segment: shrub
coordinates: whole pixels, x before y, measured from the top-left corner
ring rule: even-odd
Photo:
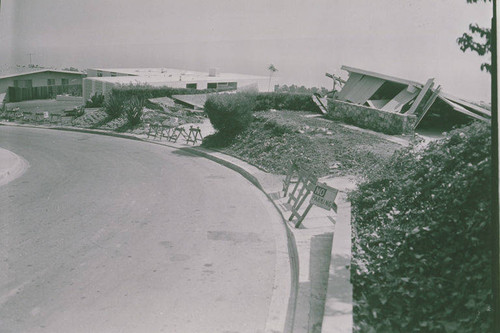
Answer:
[[[205,103],[205,110],[213,126],[222,136],[233,137],[245,129],[253,121],[252,108],[254,104],[254,95],[246,93],[237,93],[235,94],[223,94],[210,96]]]
[[[489,227],[491,216],[491,194],[488,189],[491,179],[490,151],[491,147],[490,127],[482,123],[476,123],[464,128],[455,130],[442,140],[431,144],[423,150],[414,147],[398,152],[384,170],[365,183],[351,196],[353,211],[353,266],[351,270],[355,303],[354,312],[356,327],[360,332],[489,332],[493,326],[491,269],[492,255],[491,251],[492,237]]]
[[[122,95],[109,94],[105,102],[105,111],[108,115],[109,118],[113,119],[117,118],[121,116],[123,112],[123,108],[125,100],[125,99]]]
[[[103,106],[104,101],[105,99],[104,95],[95,93],[91,98],[90,100],[86,101],[86,102],[85,106],[88,108],[95,108]]]
[[[130,125],[135,126],[139,124],[141,120],[143,113],[144,104],[145,104],[143,99],[138,98],[135,96],[128,100],[125,104],[124,109],[129,123]]]

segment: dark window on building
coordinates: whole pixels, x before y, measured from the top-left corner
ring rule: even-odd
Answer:
[[[97,77],[102,77],[103,75],[102,71],[97,71]]]
[[[207,85],[207,89],[216,89],[217,87],[217,83],[208,83]]]
[[[47,84],[48,86],[55,85],[55,79],[47,79]]]
[[[228,85],[230,88],[237,88],[237,82],[229,82]]]
[[[116,77],[117,75],[117,73],[115,72],[111,72],[111,77]]]
[[[197,83],[188,83],[187,85],[186,83],[186,88],[189,89],[197,89]]]
[[[69,79],[62,78],[61,81],[62,85],[68,85],[69,83]]]

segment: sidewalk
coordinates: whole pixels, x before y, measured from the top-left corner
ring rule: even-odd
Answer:
[[[52,127],[52,129],[84,132],[121,137],[158,144],[181,150],[191,154],[207,158],[236,171],[265,193],[268,198],[282,215],[288,241],[288,249],[282,247],[277,250],[277,256],[288,256],[290,267],[276,267],[276,278],[267,325],[265,332],[352,332],[352,287],[350,280],[351,234],[350,207],[346,193],[355,187],[353,180],[345,177],[323,178],[319,180],[339,190],[336,202],[338,206],[338,214],[314,206],[298,229],[288,219],[290,215],[282,190],[284,176],[266,173],[258,168],[236,158],[219,152],[195,146],[152,139],[147,139],[146,135],[118,134],[100,130],[91,130],[68,127]],[[194,127],[201,126],[203,138],[214,129],[206,124],[193,124]],[[10,123],[0,123],[0,125],[13,125]],[[289,274],[291,269],[291,277],[282,274]]]
[[[4,149],[0,147],[0,186],[4,185],[15,179],[19,177],[26,171],[29,166],[28,162],[21,157],[8,150]]]

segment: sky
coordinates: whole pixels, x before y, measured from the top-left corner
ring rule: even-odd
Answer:
[[[100,67],[167,67],[206,71],[211,67],[217,67],[220,71],[260,75],[268,75],[267,67],[272,63],[278,70],[276,83],[332,87],[332,81],[325,76],[325,72],[334,73],[346,78],[348,74],[339,67],[346,65],[425,83],[428,78],[433,78],[447,93],[477,101],[490,99],[490,75],[480,70],[480,64],[490,59],[470,52],[462,53],[455,40],[474,22],[489,27],[492,14],[492,3],[467,4],[465,0],[318,0],[312,1],[284,0],[174,0],[2,0],[0,12],[0,70],[16,65],[28,65],[31,57],[34,64],[53,67],[76,67],[82,69]]]

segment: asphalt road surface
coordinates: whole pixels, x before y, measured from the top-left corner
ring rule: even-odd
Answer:
[[[124,139],[80,133],[0,126],[0,147],[10,150],[27,160],[31,166],[23,176],[0,188],[0,332],[259,332],[264,330],[272,294],[276,254],[272,220],[277,218],[265,196],[240,175],[213,162],[162,146]]]

